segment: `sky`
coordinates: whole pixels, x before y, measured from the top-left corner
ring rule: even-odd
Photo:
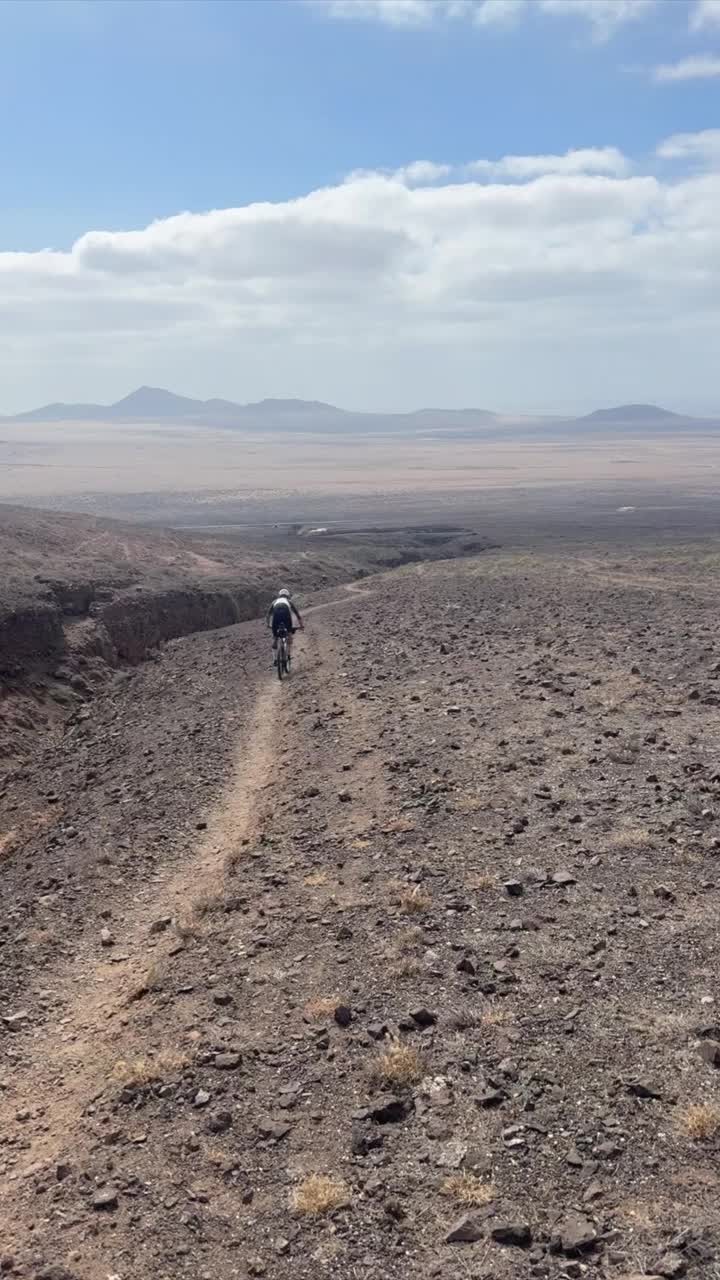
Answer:
[[[268,396],[318,399],[365,411],[474,406],[505,412],[570,413],[618,403],[650,400],[684,412],[720,412],[720,0],[18,0],[0,0],[0,412],[14,412],[53,400],[111,402],[141,384],[161,385],[186,395],[253,401]]]

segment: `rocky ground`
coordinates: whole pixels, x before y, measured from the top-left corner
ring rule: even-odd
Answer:
[[[431,1279],[720,1275],[720,1025],[718,973],[720,747],[716,558],[489,553],[474,560],[411,567],[337,592],[308,617],[291,680],[280,685],[270,667],[266,633],[251,623],[171,642],[155,660],[123,674],[7,780],[0,799],[3,910],[0,925],[0,1272],[40,1280],[214,1280]]]

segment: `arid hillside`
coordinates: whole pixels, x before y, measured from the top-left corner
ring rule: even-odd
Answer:
[[[277,682],[265,636],[251,623],[168,642],[155,661],[126,669],[6,782],[0,797],[3,869],[0,1149],[2,1273],[32,1280],[95,1280],[125,1277],[415,1280],[714,1277],[720,1263],[717,1211],[720,1143],[720,1029],[717,1010],[719,598],[716,545],[649,553],[490,552],[474,559],[408,567],[329,592],[310,610],[290,681]]]
[[[37,730],[64,720],[102,688],[113,668],[142,660],[171,638],[259,617],[282,582],[297,590],[317,592],[388,566],[481,550],[489,541],[478,534],[456,527],[371,529],[348,540],[341,536],[312,540],[287,527],[254,540],[180,532],[88,516],[64,514],[0,505],[0,562],[4,568],[0,585],[0,773],[17,762]]]

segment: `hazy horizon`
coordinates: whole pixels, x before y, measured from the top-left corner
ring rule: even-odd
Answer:
[[[632,401],[607,398],[604,403],[580,402],[585,406],[576,410],[542,407],[531,410],[514,410],[488,403],[438,404],[403,403],[397,408],[352,405],[325,400],[322,396],[279,396],[271,393],[253,400],[238,398],[221,390],[213,390],[206,394],[197,395],[171,387],[162,387],[155,383],[147,383],[124,392],[114,400],[96,401],[80,394],[68,400],[56,398],[10,410],[0,407],[0,420],[58,405],[65,405],[69,407],[92,406],[101,409],[111,409],[138,392],[147,391],[160,392],[172,396],[205,401],[220,400],[234,403],[243,408],[275,401],[296,401],[309,404],[318,403],[354,414],[388,416],[436,411],[441,412],[491,412],[500,418],[533,417],[549,419],[582,416],[598,411],[626,407],[648,406],[683,416],[694,416],[716,419],[720,416],[720,409],[696,415],[692,411],[680,404],[661,403],[657,397],[647,397]]]

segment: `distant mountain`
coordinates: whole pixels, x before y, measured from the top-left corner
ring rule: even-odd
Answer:
[[[70,404],[59,402],[54,402],[34,410],[19,414],[0,418],[0,422],[41,422],[64,421],[78,421],[95,418],[108,410],[104,407],[85,404]]]
[[[314,401],[268,399],[254,404],[243,405],[221,399],[199,400],[186,397],[158,388],[142,386],[112,405],[54,403],[1,420],[19,422],[79,421],[189,421],[226,424],[236,420],[239,426],[249,417],[288,415],[333,415],[344,416],[344,411],[333,406]]]
[[[536,438],[548,432],[565,436],[576,431],[612,431],[623,435],[629,428],[644,433],[661,432],[694,425],[715,432],[720,426],[720,419],[693,419],[650,404],[630,404],[599,410],[577,419],[527,417],[497,414],[485,409],[469,408],[456,409],[424,408],[408,412],[384,413],[364,413],[348,411],[324,402],[295,399],[266,399],[246,405],[218,398],[203,400],[182,396],[160,388],[143,386],[111,405],[54,403],[20,414],[0,419],[0,423],[32,423],[73,422],[182,424],[259,432],[271,431],[325,434],[423,436],[470,439],[499,433],[508,438]]]
[[[266,399],[242,406],[243,410],[250,411],[294,413],[326,413],[345,416],[347,411],[326,403],[317,401],[306,401],[298,399]]]
[[[679,423],[690,420],[687,415],[681,415],[651,404],[629,404],[611,408],[597,410],[578,419],[578,423],[593,424],[646,424],[675,422]]]
[[[259,430],[276,428],[284,431],[353,432],[416,432],[420,426],[436,430],[461,427],[470,431],[496,421],[496,415],[484,410],[465,409],[459,410],[423,409],[410,413],[380,414],[351,412],[323,402],[272,398],[246,404],[241,404],[222,399],[199,400],[179,395],[160,388],[142,386],[112,405],[54,403],[0,420],[7,423],[42,423],[66,421],[186,423],[190,424]]]
[[[159,418],[184,416],[202,407],[204,402],[190,399],[162,389],[148,386],[142,386],[111,406],[105,411],[113,417],[142,417]],[[228,409],[237,407],[228,403]]]

